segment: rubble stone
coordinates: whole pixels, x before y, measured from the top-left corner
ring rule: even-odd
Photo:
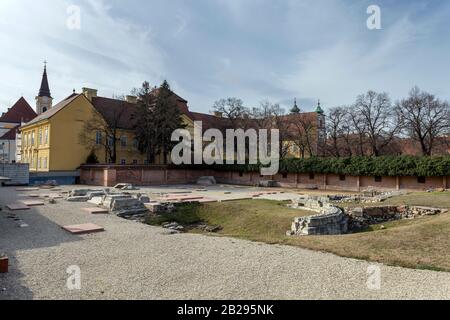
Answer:
[[[128,216],[132,216],[140,214],[144,214],[149,211],[143,203],[137,199],[129,197],[131,198],[117,198],[112,200],[110,211],[115,214],[123,217]]]
[[[215,177],[211,176],[204,176],[197,179],[197,184],[202,185],[216,185],[217,183]]]

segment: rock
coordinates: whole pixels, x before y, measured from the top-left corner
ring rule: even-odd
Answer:
[[[103,202],[104,197],[102,196],[97,196],[99,197],[94,197],[89,200],[88,199],[88,203],[94,204],[95,205],[100,206],[104,203]]]
[[[140,201],[145,204],[148,203],[150,203],[151,200],[149,199],[151,198],[146,195],[142,195],[138,198],[139,200]]]
[[[207,227],[203,229],[207,232],[214,233],[219,231],[223,228],[220,226],[205,226]]]
[[[215,177],[211,176],[205,176],[197,179],[197,184],[202,185],[216,185],[217,183]]]
[[[277,186],[277,182],[273,180],[261,180],[258,185],[261,187],[275,187]]]
[[[112,213],[122,217],[139,215],[140,214],[144,214],[149,211],[142,202],[137,199],[133,198],[120,198],[116,199],[113,199],[110,210]]]
[[[112,204],[115,199],[127,199],[132,198],[131,195],[123,194],[109,194],[105,196],[104,195],[102,202],[102,206],[110,210],[112,208]]]
[[[382,230],[386,229],[387,228],[383,225],[381,225],[380,228]]]
[[[124,190],[138,190],[140,189],[135,187],[131,184],[127,183],[122,183],[118,184],[114,187],[115,189]]]
[[[85,202],[89,200],[89,197],[85,196],[70,196],[72,197],[68,197],[66,200],[70,202]]]

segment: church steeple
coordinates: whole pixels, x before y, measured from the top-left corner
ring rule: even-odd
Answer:
[[[51,95],[48,82],[47,72],[46,67],[47,63],[45,60],[44,65],[44,70],[42,78],[41,85],[39,92],[39,97],[47,97],[51,98]]]
[[[53,98],[51,96],[50,90],[48,82],[47,72],[46,65],[47,67],[47,63],[45,60],[44,65],[44,69],[42,77],[41,84],[38,96],[36,98],[36,111],[38,115],[43,113],[50,109],[51,109],[52,105]]]
[[[316,109],[316,113],[320,114],[324,114],[324,112],[321,106],[320,100],[318,100],[318,104]]]
[[[294,105],[292,109],[289,111],[293,114],[297,114],[300,113],[300,110],[298,106],[297,105],[297,101],[295,97],[294,101]]]

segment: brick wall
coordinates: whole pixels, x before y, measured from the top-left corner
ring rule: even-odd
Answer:
[[[29,184],[29,165],[27,164],[0,164],[0,176],[6,177],[11,179],[11,181],[7,183],[18,184]]]
[[[356,191],[373,188],[391,190],[399,189],[410,190],[426,190],[432,188],[450,188],[450,177],[425,177],[425,183],[419,182],[417,177],[392,177],[348,176],[343,176],[331,174],[278,174],[272,177],[262,177],[256,172],[250,173],[226,172],[207,170],[169,169],[163,166],[116,166],[96,165],[94,166],[82,166],[80,176],[81,183],[91,185],[113,186],[118,183],[131,183],[139,185],[183,184],[194,183],[200,176],[214,176],[218,183],[244,185],[256,185],[262,180],[275,180],[280,187],[314,188],[325,190],[339,190]]]

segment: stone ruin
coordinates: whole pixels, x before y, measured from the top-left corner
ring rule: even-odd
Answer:
[[[97,206],[108,210],[109,212],[125,218],[134,218],[145,215],[149,212],[154,214],[169,213],[173,212],[175,208],[173,203],[164,203],[152,201],[148,195],[137,193],[133,194],[124,192],[111,192],[110,189],[75,189],[70,191],[66,200],[72,202],[87,202]],[[129,185],[125,184],[121,184],[121,187],[129,188]]]
[[[317,212],[319,214],[303,217],[295,218],[290,231],[286,232],[288,236],[297,235],[336,235],[346,233],[348,229],[348,219],[343,210],[330,204],[328,199],[324,197],[306,197],[293,200],[292,208],[300,208]]]
[[[375,190],[367,190],[362,192],[358,195],[332,195],[328,196],[329,200],[330,200],[336,203],[358,202],[363,203],[379,203],[384,201],[390,198],[407,194],[407,192],[403,191],[390,191],[382,192]]]
[[[259,180],[258,186],[260,187],[264,187],[268,188],[277,187],[277,181],[273,180],[261,180],[260,182]]]
[[[133,195],[125,193],[110,193],[110,189],[75,189],[70,191],[66,200],[72,202],[88,202],[100,207],[107,209],[112,213],[122,217],[128,217],[147,213],[149,211],[145,204],[145,203],[150,202],[150,198],[146,195],[136,194]]]
[[[106,195],[109,193],[109,189],[75,189],[71,191],[70,191],[66,200],[70,202],[85,202],[92,199],[94,197],[98,197]]]
[[[197,179],[197,184],[200,185],[206,185],[204,186],[211,185],[216,185],[217,183],[215,177],[211,176],[204,176]]]
[[[310,210],[319,214],[303,217],[295,218],[290,231],[286,235],[335,235],[361,231],[373,225],[396,220],[407,219],[411,219],[444,213],[449,211],[445,209],[419,206],[383,206],[348,208],[342,209],[336,206],[331,203],[332,197],[301,197],[294,200],[290,207],[299,209]]]
[[[401,206],[389,206],[367,207],[358,207],[345,209],[349,218],[349,229],[353,231],[358,231],[363,230],[370,226],[396,220],[421,218],[420,217],[435,215],[447,212],[448,210],[444,209],[420,206],[408,206],[405,205]]]
[[[116,189],[124,191],[129,191],[138,190],[140,189],[136,187],[131,184],[127,183],[121,183],[114,186],[114,189]]]

